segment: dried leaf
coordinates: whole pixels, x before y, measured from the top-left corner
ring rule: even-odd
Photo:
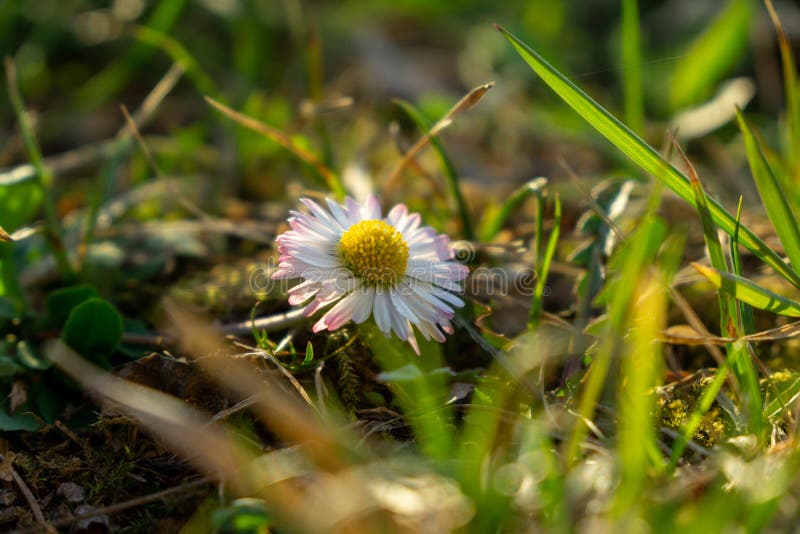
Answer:
[[[704,345],[709,344],[722,345],[736,341],[734,338],[724,338],[716,336],[707,336],[700,333],[690,325],[684,324],[669,326],[662,334],[662,341],[666,343],[677,345]]]

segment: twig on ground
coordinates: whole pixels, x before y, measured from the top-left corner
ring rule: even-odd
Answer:
[[[256,319],[222,325],[219,330],[225,335],[239,335],[250,334],[253,329],[268,331],[282,330],[301,323],[308,319],[303,313],[303,309],[298,309]],[[166,347],[175,344],[175,340],[171,336],[159,334],[124,333],[122,342],[126,344],[159,347]]]
[[[24,480],[14,468],[11,462],[12,462],[13,456],[9,460],[7,467],[15,483],[27,502],[36,520],[44,531],[51,531],[45,519],[41,509],[36,499]],[[5,455],[0,454],[0,461],[5,460]]]
[[[205,476],[205,477],[147,495],[97,509],[87,513],[57,520],[49,524],[54,528],[59,528],[71,525],[75,523],[83,520],[105,515],[109,516],[131,508],[137,507],[152,502],[196,488],[214,481],[215,477]],[[45,526],[17,531],[17,534],[32,534],[46,531]]]

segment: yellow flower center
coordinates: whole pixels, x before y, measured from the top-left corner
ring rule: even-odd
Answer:
[[[409,253],[409,249],[400,232],[382,220],[364,220],[352,226],[342,236],[339,245],[339,253],[346,267],[356,276],[364,280],[370,285],[390,286],[397,282],[401,275],[405,272]]]

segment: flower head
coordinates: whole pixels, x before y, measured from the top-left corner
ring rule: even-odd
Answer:
[[[289,303],[295,305],[311,301],[303,311],[308,317],[321,308],[336,303],[314,324],[313,331],[334,330],[351,320],[360,324],[373,315],[378,328],[388,337],[392,331],[400,338],[409,342],[418,354],[419,349],[414,332],[414,326],[427,339],[444,340],[444,333],[452,333],[453,308],[463,306],[463,301],[451,292],[461,290],[461,282],[468,273],[467,267],[452,260],[449,238],[422,224],[418,213],[410,213],[404,204],[397,205],[383,218],[377,197],[371,195],[363,205],[348,197],[344,206],[328,198],[327,209],[308,199],[300,199],[311,213],[291,212],[289,223],[292,229],[278,236],[279,269],[271,276],[275,279],[303,278],[302,282],[289,290]]]

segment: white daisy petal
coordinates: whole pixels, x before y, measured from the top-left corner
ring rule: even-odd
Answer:
[[[353,313],[352,320],[358,324],[363,323],[368,318],[372,311],[375,294],[375,288],[363,288],[356,308]]]
[[[380,292],[376,292],[374,299],[373,308],[374,316],[376,324],[381,331],[386,334],[390,333],[391,329],[390,307],[391,307],[390,297],[388,293],[382,291]]]
[[[335,200],[331,199],[326,199],[326,202],[333,216],[340,225],[344,228],[348,228],[350,225],[348,221],[347,213],[343,210],[341,206]]]
[[[362,208],[362,220],[381,219],[381,209],[380,204],[377,198],[374,194],[370,194],[367,198],[365,203]]]

